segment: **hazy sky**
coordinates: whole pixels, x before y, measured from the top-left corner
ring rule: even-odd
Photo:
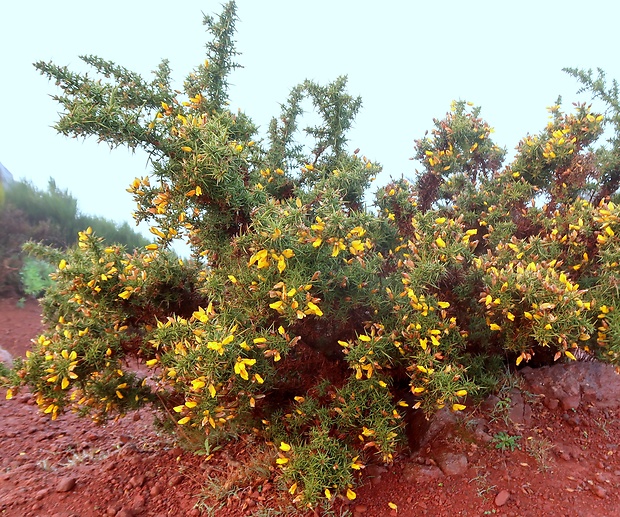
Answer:
[[[231,76],[231,108],[243,110],[264,129],[293,86],[307,78],[323,83],[348,74],[350,93],[363,97],[363,106],[351,135],[350,145],[385,166],[376,184],[385,183],[389,177],[414,176],[413,141],[432,127],[432,119],[443,117],[453,99],[464,99],[482,106],[482,116],[496,129],[495,140],[511,152],[522,136],[542,130],[548,118],[547,108],[561,94],[568,109],[577,96],[578,83],[560,70],[564,67],[603,68],[610,78],[620,79],[617,32],[620,4],[613,1],[449,1],[291,0],[238,0],[237,42],[243,67]],[[134,204],[125,189],[134,177],[149,174],[146,155],[121,148],[112,151],[91,139],[84,142],[60,136],[52,128],[60,108],[49,96],[60,91],[36,71],[31,63],[42,60],[86,71],[78,55],[94,54],[138,72],[147,78],[163,57],[169,59],[178,84],[204,59],[205,34],[201,13],[219,12],[221,1],[109,0],[102,2],[32,0],[28,2],[2,2],[0,9],[0,161],[18,179],[28,179],[43,189],[51,176],[78,199],[81,211],[118,221],[130,221]]]

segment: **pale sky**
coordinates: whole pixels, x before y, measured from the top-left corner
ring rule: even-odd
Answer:
[[[589,99],[577,96],[578,82],[560,70],[564,67],[604,68],[609,78],[620,79],[617,32],[620,4],[614,1],[514,1],[314,0],[238,0],[237,42],[243,67],[231,75],[230,108],[240,108],[264,129],[292,87],[307,78],[323,83],[348,74],[350,94],[362,96],[363,105],[350,136],[350,146],[385,167],[375,184],[385,184],[390,177],[414,177],[413,142],[432,127],[432,118],[443,118],[453,99],[463,99],[482,106],[482,117],[496,129],[495,141],[511,153],[524,134],[540,132],[548,120],[547,109],[561,93],[567,110],[573,101]],[[0,162],[18,179],[30,179],[38,188],[45,188],[50,177],[77,198],[81,212],[132,223],[133,200],[125,190],[134,177],[150,173],[145,155],[120,148],[112,151],[92,139],[85,142],[60,136],[52,128],[60,108],[49,96],[61,92],[31,65],[41,59],[82,71],[87,70],[77,56],[92,53],[149,77],[162,58],[169,58],[174,77],[180,85],[189,72],[204,60],[205,33],[201,13],[218,13],[221,1],[109,0],[102,2],[32,0],[28,2],[2,2],[0,9]]]

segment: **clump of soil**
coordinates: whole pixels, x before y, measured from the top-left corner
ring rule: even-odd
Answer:
[[[616,373],[606,369],[607,381],[599,383],[590,363],[579,363],[567,371],[526,370],[527,383],[520,375],[480,406],[456,415],[443,410],[425,427],[426,433],[418,442],[418,451],[402,453],[391,466],[368,465],[354,501],[337,500],[334,515],[366,516],[472,516],[489,515],[524,516],[561,515],[597,517],[620,515],[620,400],[609,396]],[[0,390],[0,516],[122,516],[215,515],[225,517],[260,515],[305,515],[291,505],[288,494],[275,489],[276,466],[269,464],[270,451],[243,435],[231,447],[211,450],[207,457],[180,447],[174,437],[158,432],[147,409],[101,426],[68,413],[53,421],[40,414],[29,393],[23,391],[12,401],[5,400],[5,390]],[[0,300],[0,346],[16,357],[23,354],[42,327],[39,305],[32,299],[21,306],[16,299]]]

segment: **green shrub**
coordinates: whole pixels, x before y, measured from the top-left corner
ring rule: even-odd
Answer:
[[[248,432],[276,445],[282,479],[299,504],[316,505],[340,492],[353,499],[357,473],[371,460],[390,462],[402,438],[405,412],[421,407],[428,414],[446,406],[458,412],[480,388],[489,389],[501,364],[513,367],[532,361],[548,364],[581,346],[611,362],[618,362],[620,343],[617,330],[620,207],[608,199],[618,188],[616,140],[603,151],[592,150],[606,122],[620,122],[615,86],[573,70],[586,87],[608,104],[609,119],[581,104],[569,115],[552,106],[552,119],[542,133],[524,138],[511,165],[503,166],[505,152],[492,142],[490,126],[480,118],[480,109],[458,101],[427,137],[416,142],[416,155],[424,167],[414,182],[398,179],[377,190],[374,210],[365,208],[363,195],[381,166],[347,148],[346,134],[361,104],[347,93],[344,77],[324,86],[307,81],[294,89],[262,143],[246,114],[228,111],[227,76],[236,67],[234,43],[235,4],[228,3],[219,18],[204,18],[213,40],[207,44],[207,60],[188,76],[181,94],[172,89],[169,66],[163,61],[150,80],[93,55],[81,58],[102,77],[93,79],[47,62],[35,66],[64,90],[58,99],[65,111],[56,128],[65,135],[96,137],[114,147],[122,144],[147,149],[153,164],[153,175],[135,179],[129,188],[137,203],[136,220],[148,222],[158,241],[130,254],[121,246],[105,244],[90,228],[80,232],[78,245],[63,253],[40,245],[36,253],[58,265],[43,302],[47,328],[28,357],[9,376],[9,398],[20,384],[30,385],[42,410],[55,418],[67,407],[101,420],[147,403],[173,417],[176,427],[204,435]],[[315,143],[307,156],[296,139],[303,99],[312,101],[321,122],[305,132]],[[192,246],[193,259],[182,262],[165,250],[167,244],[182,237]],[[125,367],[130,356],[143,360],[151,371],[145,379]]]

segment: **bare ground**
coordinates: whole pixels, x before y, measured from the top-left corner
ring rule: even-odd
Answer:
[[[428,439],[417,452],[404,451],[392,466],[370,465],[363,472],[354,502],[338,501],[332,510],[317,510],[315,515],[386,516],[480,516],[484,515],[597,517],[620,516],[620,424],[618,407],[582,401],[575,410],[549,404],[516,381],[493,398],[457,420],[446,414],[436,421],[437,435]],[[268,460],[270,450],[259,448],[251,436],[242,436],[228,449],[216,450],[210,460],[178,445],[171,436],[158,432],[146,409],[101,427],[70,414],[52,422],[39,412],[28,392],[23,392],[8,402],[0,389],[0,516],[145,516],[212,515],[227,517],[249,516],[308,515],[294,508],[287,493],[277,490],[277,468],[255,456],[262,450]],[[0,345],[15,356],[22,355],[41,328],[39,307],[34,300],[19,308],[16,298],[0,300]]]

